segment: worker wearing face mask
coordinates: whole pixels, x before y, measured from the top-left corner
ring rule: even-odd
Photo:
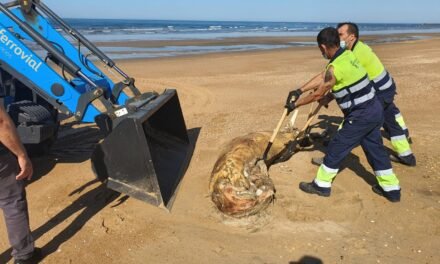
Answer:
[[[398,178],[393,171],[389,157],[384,148],[380,129],[384,121],[383,109],[377,97],[372,83],[369,79],[366,71],[351,51],[340,48],[340,39],[337,29],[329,27],[322,30],[317,37],[318,46],[324,57],[330,60],[325,70],[323,79],[312,92],[301,96],[301,91],[296,90],[289,93],[286,103],[286,108],[291,111],[296,108],[310,103],[314,101],[320,101],[325,98],[327,94],[332,94],[344,114],[344,121],[336,134],[329,143],[327,152],[314,180],[310,182],[301,182],[299,188],[304,192],[326,197],[330,196],[332,183],[338,172],[342,162],[352,149],[361,145],[375,173],[378,184],[373,187],[374,192],[383,196],[392,202],[400,201],[401,191]]]
[[[379,59],[369,46],[359,40],[359,31],[357,25],[353,23],[346,22],[338,24],[338,32],[340,36],[340,47],[346,49],[351,50],[358,59],[363,67],[367,70],[368,76],[373,83],[378,97],[381,102],[384,109],[385,119],[383,126],[389,136],[393,149],[396,154],[390,156],[391,160],[410,166],[416,166],[416,159],[411,149],[409,133],[401,113],[394,102],[394,97],[396,93],[396,86],[394,81],[386,70]],[[320,73],[300,88],[291,92],[291,96],[295,98],[299,97],[303,92],[315,89],[323,79],[324,73]],[[323,161],[323,157],[311,159],[313,164],[321,165]]]
[[[367,71],[369,79],[373,82],[377,95],[384,108],[385,120],[383,126],[390,138],[393,149],[397,155],[391,155],[392,160],[396,161],[409,166],[416,166],[416,159],[412,151],[408,140],[409,136],[408,130],[401,114],[394,102],[394,97],[396,93],[396,85],[393,79],[384,67],[380,60],[369,46],[359,40],[359,30],[356,24],[349,22],[343,22],[337,26],[342,45],[340,46],[352,51],[361,64]]]

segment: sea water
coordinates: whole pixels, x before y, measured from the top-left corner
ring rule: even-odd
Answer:
[[[323,28],[336,25],[336,23],[282,22],[245,22],[223,21],[188,21],[166,20],[139,20],[105,19],[65,19],[69,24],[78,30],[93,42],[124,42],[128,44],[124,47],[107,45],[99,47],[113,59],[166,57],[209,53],[277,49],[298,46],[315,46],[316,42],[291,42],[283,45],[262,43],[258,44],[248,44],[244,43],[239,45],[233,44],[209,46],[204,45],[196,46],[187,46],[175,45],[151,47],[130,47],[130,41],[162,41],[185,40],[218,40],[230,38],[253,37],[306,37],[315,36]],[[394,42],[424,38],[424,36],[412,36],[396,37],[391,35],[406,33],[440,33],[440,24],[411,24],[359,23],[361,35],[385,35],[376,42]]]

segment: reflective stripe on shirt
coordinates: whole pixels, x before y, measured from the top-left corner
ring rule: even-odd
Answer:
[[[353,86],[338,92],[332,94],[336,97],[334,98],[341,98],[349,94],[350,93],[354,93],[361,90],[362,89],[367,87],[370,82],[367,77],[364,80],[357,84]]]
[[[354,103],[355,106],[361,104],[370,100],[375,97],[375,91],[374,89],[370,89],[372,90],[367,94],[361,97],[353,99]],[[350,101],[343,103],[339,104],[339,106],[343,109],[347,109],[349,108],[354,104]]]

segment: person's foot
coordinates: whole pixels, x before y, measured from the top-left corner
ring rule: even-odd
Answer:
[[[14,262],[14,264],[37,264],[41,261],[43,256],[40,248],[35,248],[33,252],[31,257],[26,259],[16,259]]]
[[[400,190],[387,191],[389,192],[384,191],[380,185],[377,184],[372,187],[373,192],[377,194],[385,197],[388,201],[393,202],[400,202],[401,194],[401,190],[399,189]]]
[[[401,157],[397,156],[393,154],[389,154],[391,155],[389,156],[391,161],[403,164],[404,165],[413,167],[416,166],[416,159],[414,155],[412,154],[407,156]]]
[[[316,194],[320,196],[329,197],[331,193],[331,188],[326,188],[320,187],[313,181],[309,183],[307,182],[302,182],[299,184],[299,188],[303,191],[310,194]]]
[[[324,161],[324,157],[314,157],[316,158],[312,158],[311,163],[318,166],[322,165]]]

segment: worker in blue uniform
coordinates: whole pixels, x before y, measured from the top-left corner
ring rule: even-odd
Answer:
[[[409,166],[416,166],[416,159],[410,145],[411,139],[409,132],[402,115],[399,110],[394,101],[396,93],[396,85],[394,80],[386,70],[379,58],[369,46],[359,40],[359,30],[356,24],[350,22],[338,23],[338,30],[341,40],[340,47],[351,50],[359,61],[362,66],[366,69],[369,78],[373,83],[376,90],[376,94],[384,109],[384,122],[383,127],[391,142],[391,145],[395,154],[390,155],[390,160]],[[323,78],[323,72],[317,75],[295,92],[296,94],[315,89],[319,85]],[[312,159],[313,164],[321,165],[323,161],[322,157]]]
[[[301,96],[301,91],[296,90],[289,93],[285,106],[291,111],[296,108],[318,100],[322,104],[327,104],[331,97],[335,98],[344,115],[344,122],[329,144],[327,152],[314,180],[310,182],[301,182],[299,186],[302,191],[326,197],[330,196],[332,183],[338,172],[342,161],[355,147],[361,145],[376,176],[377,184],[373,186],[373,191],[383,196],[391,202],[400,202],[401,190],[398,179],[393,171],[390,160],[383,145],[380,129],[384,120],[383,108],[377,97],[372,83],[369,79],[366,71],[351,51],[340,48],[340,39],[337,29],[331,27],[321,30],[317,37],[317,41],[322,54],[325,58],[330,60],[325,70],[324,79],[313,92]]]
[[[393,79],[387,71],[380,60],[371,48],[366,44],[359,40],[359,31],[358,27],[355,23],[345,22],[337,26],[342,45],[347,49],[351,50],[359,61],[362,66],[366,69],[369,79],[373,82],[378,98],[383,105],[385,117],[383,127],[389,136],[392,147],[396,155],[391,155],[392,160],[399,162],[405,165],[412,166],[416,166],[416,159],[411,149],[408,129],[405,123],[402,115],[394,102],[394,98],[396,94],[396,85]]]

